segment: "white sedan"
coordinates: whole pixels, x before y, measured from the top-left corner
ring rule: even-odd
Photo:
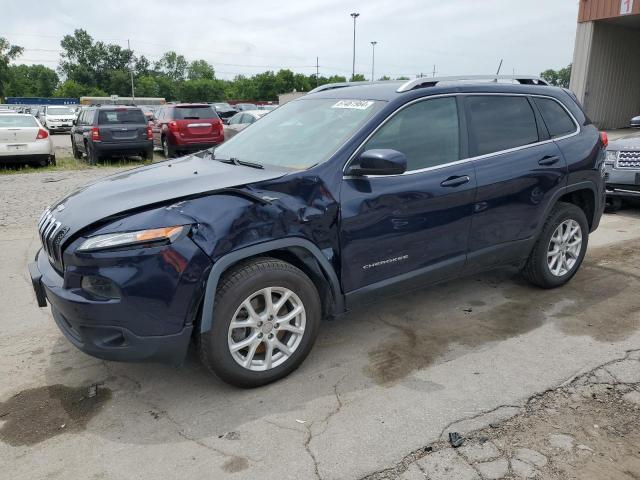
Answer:
[[[2,113],[0,117],[0,165],[11,163],[27,163],[42,166],[55,164],[55,151],[49,133],[34,116],[28,114]]]

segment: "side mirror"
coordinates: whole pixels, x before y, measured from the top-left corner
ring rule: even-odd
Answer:
[[[395,150],[389,149],[372,149],[361,153],[349,167],[346,173],[349,175],[359,176],[366,175],[396,175],[404,173],[407,167],[407,160],[404,154]]]
[[[77,124],[77,118],[75,118],[72,120],[72,123],[75,127]]]

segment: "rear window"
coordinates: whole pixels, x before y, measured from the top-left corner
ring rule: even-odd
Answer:
[[[470,96],[465,99],[469,126],[471,156],[477,156],[484,155],[530,144],[539,141],[537,126],[534,112],[526,97],[516,96]]]
[[[30,116],[22,116],[6,114],[2,114],[0,117],[0,128],[5,128],[10,127],[14,128],[25,127],[37,127],[38,125],[34,117]]]
[[[140,109],[116,109],[112,110],[100,110],[98,120],[98,124],[123,124],[127,123],[136,124],[145,124],[148,122]]]
[[[567,112],[557,101],[547,98],[534,97],[534,101],[539,109],[545,123],[552,138],[554,138],[570,134],[576,131],[577,127]]]
[[[174,119],[178,120],[183,119],[207,119],[218,118],[217,115],[210,106],[202,107],[174,107]]]

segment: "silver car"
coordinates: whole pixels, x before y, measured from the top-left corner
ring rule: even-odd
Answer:
[[[610,209],[615,209],[620,208],[625,200],[634,199],[640,200],[640,133],[635,133],[609,142],[607,149],[606,159],[605,163],[607,200]]]
[[[224,138],[227,140],[232,137],[245,128],[269,112],[269,110],[246,110],[238,113],[230,118],[227,125],[224,125]]]
[[[28,114],[2,113],[0,117],[0,165],[5,165],[11,163],[27,163],[42,166],[55,164],[55,151],[49,133],[34,116]]]

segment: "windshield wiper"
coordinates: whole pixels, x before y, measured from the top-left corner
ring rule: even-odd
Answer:
[[[264,169],[264,166],[262,164],[241,160],[236,157],[224,158],[220,157],[216,157],[214,151],[209,151],[211,158],[219,161],[225,163],[236,165],[240,165],[258,169]]]

